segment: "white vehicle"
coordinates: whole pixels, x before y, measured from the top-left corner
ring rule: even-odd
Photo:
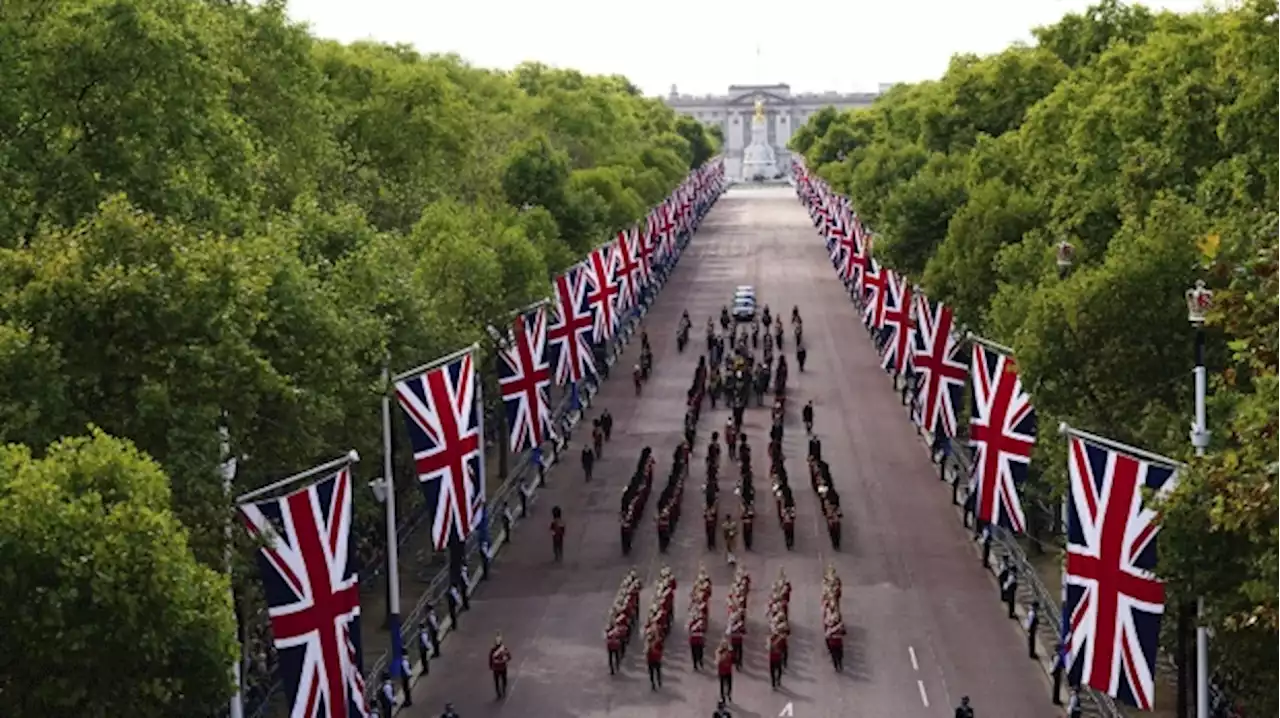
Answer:
[[[748,285],[742,285],[737,288],[735,292],[732,309],[732,315],[734,319],[741,322],[752,321],[755,319],[756,311],[756,302],[755,291],[753,287]]]

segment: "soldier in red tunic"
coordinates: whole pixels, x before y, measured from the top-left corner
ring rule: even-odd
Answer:
[[[721,700],[732,702],[733,678],[733,653],[727,639],[722,641],[716,652],[716,660]]]
[[[651,690],[656,691],[662,684],[662,677],[663,641],[660,636],[654,636],[649,641],[646,655],[651,686]]]
[[[496,697],[501,700],[506,694],[508,680],[507,673],[511,655],[509,649],[504,645],[500,632],[495,636],[495,644],[489,654],[489,667],[493,674]]]
[[[775,632],[770,634],[767,645],[771,686],[775,690],[781,687],[781,683],[783,670],[782,665],[782,647],[783,639],[781,634]]]

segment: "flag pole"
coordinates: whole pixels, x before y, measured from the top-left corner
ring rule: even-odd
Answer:
[[[479,443],[480,448],[477,492],[480,494],[480,512],[477,528],[479,535],[479,546],[482,556],[483,571],[481,578],[487,579],[489,570],[489,554],[490,542],[488,521],[487,488],[486,436],[485,429],[485,415],[483,399],[483,383],[477,375],[475,385],[475,396],[474,400],[478,416]]]
[[[981,345],[995,351],[1006,355],[1012,357],[1014,356],[1014,350],[1009,347],[987,339],[970,331],[965,333],[965,338],[973,342]]]
[[[1137,457],[1173,468],[1185,468],[1186,464],[1161,455],[1157,454],[1069,426],[1066,422],[1060,422],[1058,431],[1061,435],[1070,437],[1075,436],[1122,452],[1131,454]]]
[[[230,700],[228,718],[244,718],[244,708],[242,686],[242,665],[244,653],[243,633],[239,618],[237,610],[237,642],[240,651],[233,664],[234,692]],[[224,478],[224,493],[229,496],[232,492],[234,479],[237,471],[237,462],[231,452],[229,442],[229,432],[224,422],[219,428],[223,461],[220,468]],[[228,577],[232,575],[232,553],[233,519],[228,521],[226,532],[227,547],[226,552],[226,562]],[[233,582],[229,581],[229,591],[231,603],[234,609],[236,600]]]
[[[401,665],[404,654],[400,617],[400,591],[396,505],[394,475],[391,412],[391,393],[394,389],[388,363],[384,363],[382,374],[384,389],[381,402],[383,437],[383,482],[387,544],[386,554],[388,577],[388,610],[387,619],[391,640],[390,674],[395,678],[401,677]]]
[[[469,346],[459,350],[433,361],[424,364],[407,371],[395,375],[390,379],[393,383],[422,374],[444,364],[449,363],[461,357],[477,350],[480,346],[479,342],[475,342]]]
[[[353,449],[346,454],[330,461],[307,470],[282,479],[269,485],[243,494],[236,498],[235,503],[243,504],[253,499],[280,489],[288,485],[325,472],[337,470],[359,462],[360,458],[358,453]]]

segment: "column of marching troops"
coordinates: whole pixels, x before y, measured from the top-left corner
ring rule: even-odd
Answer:
[[[740,501],[738,521],[727,511],[720,528],[729,562],[736,565],[735,542],[740,526],[745,549],[753,546],[755,511],[751,445],[741,427],[750,392],[754,391],[759,406],[770,384],[774,388],[768,456],[777,516],[788,550],[794,549],[796,510],[782,450],[786,402],[787,362],[781,355],[773,371],[773,346],[782,346],[783,330],[779,320],[775,340],[765,333],[764,360],[757,366],[745,332],[738,336],[736,324],[727,339],[735,354],[726,361],[724,354],[725,337],[716,334],[708,319],[708,356],[700,356],[688,393],[682,440],[673,452],[671,473],[657,503],[656,521],[660,553],[666,553],[680,515],[680,504],[704,401],[709,397],[713,408],[722,396],[733,411],[725,425],[724,448],[740,469],[735,493]],[[734,669],[742,670],[747,622],[747,600],[751,586],[750,574],[738,566],[727,597],[728,611],[725,633],[714,655],[722,701],[731,701]],[[672,629],[677,582],[669,567],[662,568],[655,583],[653,598],[643,629],[645,656],[652,691],[661,688],[665,642]],[[617,674],[639,623],[641,582],[633,568],[623,579],[609,611],[604,631],[610,674]],[[782,572],[773,585],[767,611],[768,634],[766,641],[772,687],[779,688],[788,657],[790,583]],[[651,446],[644,448],[621,499],[620,528],[623,555],[630,555],[635,531],[651,491],[656,463]],[[802,411],[806,430],[810,435],[808,458],[812,484],[826,518],[833,548],[839,549],[841,514],[829,467],[821,457],[821,441],[812,435],[813,409],[811,401]],[[694,670],[703,670],[712,591],[711,579],[703,566],[692,584],[687,632]],[[840,580],[830,566],[824,573],[822,592],[824,639],[835,670],[843,670],[844,623],[840,609]],[[722,452],[719,432],[713,431],[707,451],[704,518],[708,550],[715,550],[719,512],[718,477]],[[678,342],[684,342],[689,325],[687,312],[681,321]],[[799,346],[799,311],[792,313]],[[758,325],[751,339],[758,346]],[[728,333],[729,327],[722,316],[722,326]],[[720,374],[723,363],[728,376]]]

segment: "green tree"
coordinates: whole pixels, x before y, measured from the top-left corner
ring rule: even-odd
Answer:
[[[145,716],[212,715],[225,705],[233,689],[229,669],[238,652],[227,578],[197,562],[187,544],[186,531],[171,512],[168,480],[158,465],[128,443],[95,429],[90,437],[67,440],[51,446],[43,458],[36,458],[28,448],[14,444],[0,449],[0,594],[6,609],[0,620],[0,655],[6,656],[0,679],[0,709],[7,715]]]

